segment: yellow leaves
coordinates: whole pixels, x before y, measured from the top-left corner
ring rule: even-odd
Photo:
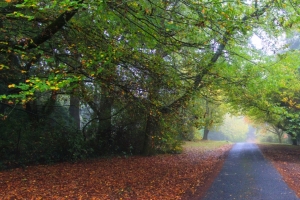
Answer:
[[[285,98],[282,98],[281,102],[282,100],[282,102],[287,104],[291,107],[296,107],[294,108],[300,109],[300,104],[296,104],[298,103],[296,102],[291,99],[287,97],[283,97]]]
[[[31,81],[28,79],[24,81],[27,83],[29,83]]]
[[[55,86],[51,86],[50,88],[51,90],[55,90],[55,91],[59,90],[59,87]]]
[[[4,69],[8,69],[9,67],[2,64],[0,64],[0,70]]]
[[[132,5],[134,7],[138,7],[139,5],[137,2],[133,2],[128,5]]]
[[[22,106],[25,110],[26,108],[26,106],[27,100],[24,99],[20,102],[22,103]]]
[[[297,103],[292,101],[293,100],[289,100],[288,103],[290,106],[293,106]]]
[[[286,97],[285,96],[282,100],[282,102],[286,102],[284,103],[288,102],[288,98]]]
[[[222,15],[228,19],[229,19],[229,17],[225,12],[221,12]]]
[[[146,7],[145,12],[146,14],[151,15],[152,14],[152,10],[151,9],[147,9]]]
[[[295,107],[298,109],[300,109],[300,104],[297,104]]]
[[[252,29],[252,27],[248,25],[244,28],[246,28],[248,30]]]
[[[8,85],[8,88],[14,88],[15,86],[15,84],[12,84]]]

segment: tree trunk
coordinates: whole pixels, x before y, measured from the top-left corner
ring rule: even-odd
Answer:
[[[293,145],[297,145],[297,135],[293,132],[287,132],[287,134],[289,134],[291,138],[292,144]]]
[[[204,132],[202,140],[208,140],[208,136],[209,130],[208,128],[209,124],[209,119],[211,118],[209,110],[208,100],[206,98],[205,101],[205,109],[206,109],[204,118],[205,122]]]
[[[202,140],[208,140],[208,135],[209,131],[206,126],[205,128],[204,126],[204,132]]]
[[[282,138],[281,135],[278,135],[278,141],[281,145],[282,142]]]
[[[20,156],[20,152],[21,154],[20,150],[21,136],[21,130],[19,130],[18,133],[17,141],[16,148],[16,157],[19,158]]]
[[[70,97],[70,103],[69,110],[69,114],[74,121],[74,124],[77,130],[80,130],[80,111],[79,106],[80,108],[80,102],[78,97],[73,94],[71,94]]]
[[[97,139],[100,145],[102,146],[100,147],[103,151],[107,152],[110,150],[111,144],[112,123],[111,110],[112,112],[113,99],[110,97],[109,97],[104,88],[102,88],[102,92],[103,92],[100,99],[100,111],[98,112],[98,116],[99,120],[98,125]]]
[[[158,121],[155,117],[150,114],[149,113],[147,120],[146,128],[145,133],[144,143],[143,145],[142,154],[146,156],[152,155],[155,153],[155,149],[153,139],[153,135],[154,137],[157,130],[158,125],[159,127]]]
[[[277,134],[278,138],[278,142],[281,144],[282,143],[282,139],[283,131],[279,130],[278,130]]]

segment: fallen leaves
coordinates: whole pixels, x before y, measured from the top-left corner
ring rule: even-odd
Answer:
[[[290,188],[294,190],[297,196],[300,198],[300,187],[299,189],[300,181],[300,150],[299,146],[283,145],[276,145],[262,144],[257,145],[259,146],[263,154],[267,159],[271,161],[274,167],[276,168]]]
[[[17,169],[0,172],[0,196],[4,199],[22,199],[26,198],[31,199],[188,199],[197,194],[198,196],[202,194],[204,186],[208,184],[208,179],[218,172],[219,167],[224,160],[226,152],[231,148],[231,145],[226,145],[213,151],[202,151],[195,148],[185,149],[184,153],[177,155],[161,155],[150,157],[144,157],[136,156],[128,158],[116,158],[85,161],[74,163],[63,163],[50,166],[32,166],[25,169]]]

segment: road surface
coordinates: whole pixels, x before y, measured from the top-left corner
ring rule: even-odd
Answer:
[[[203,199],[206,200],[275,200],[298,200],[294,192],[286,185],[281,176],[273,166],[264,158],[257,145],[252,143],[237,143],[232,147],[220,173],[214,181],[211,187],[207,192]]]

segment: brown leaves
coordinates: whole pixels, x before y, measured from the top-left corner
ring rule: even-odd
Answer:
[[[26,198],[31,199],[104,199],[178,199],[189,198],[199,191],[206,183],[209,177],[213,175],[216,171],[216,166],[221,163],[224,153],[230,148],[230,144],[226,146],[213,151],[208,151],[202,152],[196,149],[186,149],[183,154],[177,155],[161,155],[150,157],[140,157],[103,159],[74,163],[63,163],[51,166],[35,166],[24,169],[16,169],[9,171],[0,172],[0,195],[6,199],[22,199]]]
[[[265,145],[259,144],[259,146],[262,152],[267,159],[271,161],[274,166],[278,171],[281,175],[286,183],[288,184],[290,188],[294,190],[297,196],[300,197],[300,187],[299,189],[300,181],[300,150],[299,146],[283,145]]]

